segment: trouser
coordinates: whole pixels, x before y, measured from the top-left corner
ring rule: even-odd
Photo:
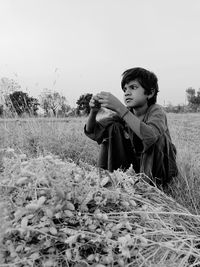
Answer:
[[[140,160],[137,156],[131,143],[130,139],[127,139],[124,134],[124,129],[123,125],[117,122],[109,126],[107,130],[107,136],[103,141],[100,146],[100,151],[98,161],[98,167],[111,171],[111,172],[119,168],[123,170],[125,170],[129,168],[131,164],[132,164],[135,171],[139,173],[140,167]]]

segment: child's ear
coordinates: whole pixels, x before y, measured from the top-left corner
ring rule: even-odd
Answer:
[[[151,88],[151,92],[148,96],[148,100],[149,99],[153,97],[155,93],[155,89],[153,88]]]

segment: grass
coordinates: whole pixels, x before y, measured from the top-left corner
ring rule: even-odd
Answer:
[[[58,119],[51,118],[53,119],[32,119],[10,120],[5,120],[0,122],[0,147],[2,148],[11,147],[20,153],[24,153],[31,157],[48,154],[49,152],[58,155],[63,159],[69,158],[76,162],[80,159],[94,165],[96,161],[98,153],[98,146],[96,146],[86,138],[83,131],[85,120],[82,118]]]
[[[4,197],[5,206],[0,207],[1,214],[0,237],[2,232],[2,248],[0,246],[0,255],[2,250],[2,258],[0,266],[52,266],[64,267],[69,266],[73,267],[84,266],[136,266],[140,267],[155,266],[169,267],[178,266],[199,266],[200,258],[199,247],[200,217],[191,213],[157,188],[149,185],[143,180],[144,176],[140,174],[135,175],[131,168],[125,173],[119,170],[112,173],[102,172],[85,163],[78,166],[73,162],[63,161],[52,155],[25,160],[23,155],[16,154],[11,148],[6,154],[6,163],[2,178],[1,192]]]
[[[51,153],[58,155],[60,158],[65,159],[69,158],[78,163],[80,160],[95,165],[96,163],[99,150],[99,147],[96,143],[85,136],[83,130],[87,117],[78,118],[56,119],[52,118],[36,119],[17,119],[0,120],[0,148],[13,147],[16,151],[27,154],[30,158],[40,155],[44,155]],[[200,114],[168,114],[168,121],[172,139],[177,149],[177,161],[179,169],[179,176],[170,183],[167,193],[173,196],[176,201],[183,205],[195,214],[200,214],[200,198],[199,194],[200,178],[200,145],[199,141],[200,131]]]
[[[200,198],[199,194],[198,189],[200,185],[200,145],[199,141],[200,131],[200,114],[168,114],[168,118],[171,134],[173,141],[176,146],[177,150],[177,162],[179,169],[179,176],[170,184],[169,192],[176,200],[196,214],[200,214]]]

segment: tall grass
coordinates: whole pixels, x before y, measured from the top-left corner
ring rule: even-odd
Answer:
[[[28,157],[34,157],[40,155],[44,155],[51,153],[58,155],[60,158],[65,159],[69,158],[78,163],[79,160],[84,161],[95,166],[99,150],[99,147],[96,143],[85,136],[83,131],[84,125],[87,119],[85,116],[81,118],[57,119],[52,118],[34,119],[16,119],[0,120],[0,148],[4,148],[11,147],[20,152],[28,155]],[[186,207],[192,212],[196,214],[200,214],[200,196],[199,192],[200,184],[200,145],[199,141],[200,131],[200,114],[168,114],[168,121],[172,139],[177,149],[177,160],[179,171],[179,175],[170,184],[167,193],[173,196],[178,202]]]
[[[171,135],[174,143],[177,149],[177,162],[179,170],[179,175],[174,179],[169,188],[169,192],[178,202],[182,204],[196,214],[200,214],[200,196],[199,192],[200,184],[200,144],[199,140],[200,132],[200,114],[196,113],[197,114],[168,114],[168,118]]]
[[[53,118],[44,118],[42,119],[22,119],[12,120],[12,119],[0,121],[0,147],[3,148],[11,147],[20,152],[20,153],[24,153],[29,157],[33,157],[41,155],[45,155],[51,153],[58,155],[60,158],[65,159],[69,158],[76,162],[80,160],[87,162],[94,165],[96,161],[99,149],[98,146],[86,138],[83,131],[85,121],[84,118],[57,119]]]

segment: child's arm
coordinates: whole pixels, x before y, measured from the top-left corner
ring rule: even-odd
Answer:
[[[138,137],[142,139],[142,137],[140,133],[140,124],[141,122],[133,113],[129,112],[129,110],[127,108],[120,100],[110,93],[106,92],[101,92],[99,95],[98,93],[99,101],[101,104],[101,106],[112,110],[116,112],[121,118],[125,120],[131,129],[135,132]]]
[[[130,112],[127,113],[124,117],[124,119],[129,126],[137,135],[143,142],[144,148],[145,150],[155,143],[158,139],[159,137],[163,135],[163,133],[167,131],[168,127],[167,122],[167,118],[165,113],[163,109],[158,105],[153,105],[149,112],[147,120],[145,120],[145,122],[139,120],[135,115]]]
[[[107,92],[101,92],[98,96],[102,107],[105,107],[112,110],[116,111],[120,117],[124,120],[137,136],[143,141],[145,146],[149,146],[154,143],[155,143],[159,136],[163,134],[163,133],[166,129],[167,126],[166,121],[166,115],[158,105],[155,105],[154,109],[152,109],[149,117],[147,122],[143,122],[137,117],[132,113],[128,111],[128,109],[122,104],[120,100],[113,95]]]
[[[87,123],[86,124],[85,131],[86,129],[87,133],[91,133],[95,131],[94,130],[96,123],[96,117],[98,112],[100,108],[101,107],[99,101],[98,103],[98,98],[97,96],[93,96],[90,101],[89,105],[91,109],[90,112]]]
[[[87,132],[88,133],[92,133],[94,130],[96,124],[96,120],[97,112],[95,112],[91,109],[88,119],[87,123],[86,124],[86,128],[85,128]]]

